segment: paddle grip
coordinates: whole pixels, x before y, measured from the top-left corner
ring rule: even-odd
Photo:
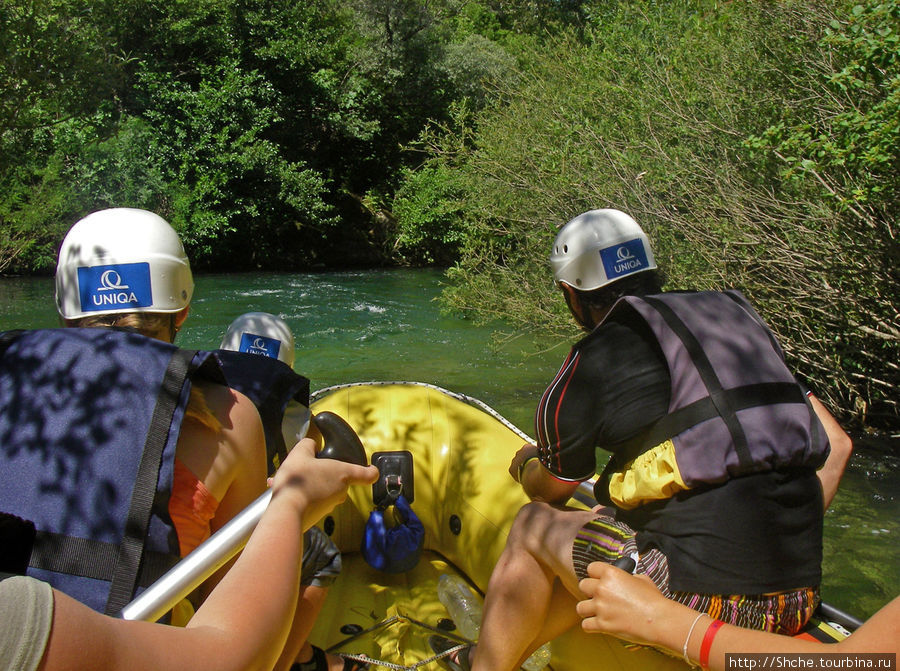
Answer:
[[[628,556],[623,556],[616,560],[613,564],[615,567],[625,571],[628,573],[633,573],[636,567],[636,562],[632,557]]]
[[[366,452],[358,436],[351,426],[340,416],[330,411],[323,411],[313,416],[313,421],[324,438],[324,446],[316,456],[320,458],[327,458],[339,460],[363,466],[368,464]]]

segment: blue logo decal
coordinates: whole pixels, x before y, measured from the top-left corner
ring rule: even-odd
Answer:
[[[85,312],[152,307],[152,296],[149,263],[138,263],[83,267],[77,268],[79,291],[82,311]]]
[[[244,332],[242,335],[238,351],[248,353],[266,356],[277,359],[281,344],[280,340]]]
[[[649,266],[644,247],[641,239],[636,239],[600,250],[601,257],[607,277],[610,280],[645,269]]]

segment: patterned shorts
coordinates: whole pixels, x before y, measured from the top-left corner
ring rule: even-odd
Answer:
[[[646,574],[665,596],[727,623],[748,628],[790,635],[798,633],[806,624],[819,602],[818,588],[808,588],[761,595],[720,595],[673,591],[669,589],[669,575],[667,559],[663,553],[653,547],[638,557],[634,530],[608,516],[600,515],[582,527],[575,539],[572,552],[574,570],[579,579],[587,578],[587,565],[595,561],[611,563],[624,556],[636,558],[635,574]]]

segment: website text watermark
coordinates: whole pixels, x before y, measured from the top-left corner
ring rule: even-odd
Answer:
[[[892,653],[751,653],[744,654],[726,653],[726,669],[786,669],[819,670],[832,669],[845,670],[868,669],[883,671],[897,671],[896,654]]]

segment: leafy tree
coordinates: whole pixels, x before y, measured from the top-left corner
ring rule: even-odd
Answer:
[[[826,314],[815,320],[805,320],[815,331],[816,348],[842,375],[837,384],[860,415],[898,415],[896,392],[900,379],[900,368],[895,364],[900,346],[900,306],[897,295],[900,250],[895,223],[900,212],[900,23],[900,1],[876,2],[842,4],[842,11],[829,20],[817,46],[802,57],[803,71],[788,74],[795,93],[787,100],[781,117],[761,134],[749,138],[747,143],[778,177],[783,190],[801,202],[809,223],[822,238],[808,250],[821,270],[816,274],[822,286],[815,292]]]
[[[649,0],[634,3],[597,3],[584,7],[590,30],[559,35],[522,60],[522,74],[501,91],[500,99],[464,127],[431,139],[432,158],[426,168],[459,194],[457,211],[447,220],[464,231],[460,260],[450,273],[454,285],[445,294],[446,305],[488,318],[503,317],[524,328],[554,324],[562,333],[572,324],[549,279],[545,259],[557,227],[583,210],[611,206],[627,210],[648,230],[671,288],[743,288],[780,335],[793,365],[836,410],[885,425],[896,421],[897,345],[892,333],[896,326],[894,241],[886,210],[864,220],[849,214],[864,191],[867,205],[896,203],[896,150],[889,57],[872,57],[865,85],[871,96],[856,111],[875,110],[884,124],[867,114],[843,139],[880,148],[872,162],[859,158],[860,176],[845,183],[873,188],[823,200],[815,179],[793,180],[757,137],[780,139],[766,128],[792,128],[786,119],[803,119],[808,108],[820,108],[819,124],[842,122],[815,94],[847,83],[844,69],[848,61],[835,46],[866,45],[870,54],[873,36],[849,29],[852,40],[838,39],[833,20],[842,26],[867,12],[831,13],[824,4],[800,1],[780,4],[691,2],[658,3]],[[846,155],[842,166],[831,165],[832,188],[849,175]],[[787,166],[809,178],[808,154],[789,153],[803,158]],[[882,24],[874,31],[890,51],[892,30]],[[837,153],[817,156],[827,163]],[[872,165],[875,179],[862,175]],[[886,16],[880,4],[874,16]]]
[[[447,265],[458,257],[459,250],[465,243],[466,230],[461,224],[461,203],[460,192],[453,187],[453,174],[445,165],[435,162],[415,171],[410,171],[405,182],[393,201],[393,212],[399,222],[396,248],[400,256],[413,265],[437,264]]]
[[[200,69],[200,80],[196,87],[148,71],[139,77],[152,102],[145,114],[153,130],[152,148],[163,164],[167,183],[189,185],[173,191],[169,218],[183,231],[186,246],[202,267],[213,259],[228,268],[248,268],[289,263],[302,256],[297,231],[302,226],[320,226],[329,222],[327,207],[322,200],[323,182],[319,175],[304,165],[287,161],[277,145],[265,138],[267,130],[278,121],[273,90],[261,76],[227,64]]]
[[[46,160],[55,130],[82,114],[89,113],[118,84],[121,60],[115,53],[108,51],[84,4],[75,0],[33,0],[22,2],[0,0],[0,124],[0,270],[21,271],[29,267],[48,267],[54,255],[59,226],[47,225],[49,215],[67,211],[64,195],[49,185],[60,184],[59,176],[63,167],[58,159]]]

